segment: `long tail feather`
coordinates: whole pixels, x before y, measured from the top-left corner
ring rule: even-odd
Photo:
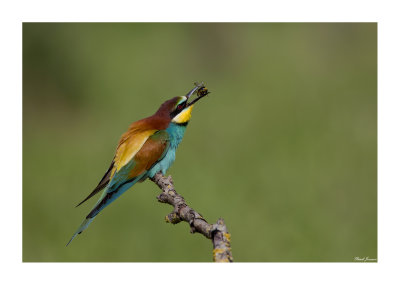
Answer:
[[[74,234],[66,246],[68,246],[74,238],[85,230],[97,215],[101,211],[110,204],[127,190],[135,183],[139,180],[146,176],[146,173],[141,175],[133,178],[129,180],[115,186],[116,190],[108,192],[109,189],[106,188],[99,199],[78,229]]]
[[[92,221],[93,221],[94,217],[92,218],[86,218],[79,227],[77,231],[76,231],[72,237],[66,245],[67,247],[71,242],[77,235],[82,233],[89,225]]]

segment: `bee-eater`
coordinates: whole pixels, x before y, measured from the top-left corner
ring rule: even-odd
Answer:
[[[194,103],[209,93],[203,84],[195,84],[196,86],[185,96],[181,96],[175,97],[163,103],[154,115],[132,123],[127,131],[121,137],[111,164],[109,168],[100,181],[98,185],[77,207],[103,189],[102,195],[69,241],[67,245],[79,234],[86,229],[100,211],[101,211],[137,182],[142,182],[147,178],[151,178],[157,173],[161,171],[164,175],[175,159],[175,153],[178,146],[182,139],[191,116]],[[188,98],[195,93],[199,96],[190,102]]]

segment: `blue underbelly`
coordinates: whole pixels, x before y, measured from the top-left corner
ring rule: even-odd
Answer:
[[[172,123],[171,122],[169,126],[166,130],[169,135],[169,146],[166,152],[164,157],[151,168],[148,172],[148,176],[152,178],[156,173],[161,171],[164,175],[169,168],[175,160],[175,156],[176,150],[178,146],[182,139],[186,129],[186,126],[182,126]]]
[[[148,176],[152,178],[156,173],[161,171],[163,174],[164,176],[166,172],[175,160],[175,148],[169,148],[163,159],[161,160],[152,167],[148,172]]]

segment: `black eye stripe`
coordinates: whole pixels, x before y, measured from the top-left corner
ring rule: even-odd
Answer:
[[[186,100],[184,101],[175,107],[175,110],[170,113],[170,117],[172,118],[174,117],[183,110],[183,109],[186,105],[187,101]]]
[[[181,110],[184,106],[185,108],[186,102],[187,101],[184,101],[178,105],[177,108],[177,109]]]

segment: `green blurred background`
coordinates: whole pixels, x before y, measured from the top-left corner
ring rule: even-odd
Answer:
[[[353,261],[354,256],[377,258],[377,25],[373,23],[287,23],[218,24],[203,23],[23,23],[23,261],[212,261],[212,243],[199,234],[190,235],[187,223],[173,225],[164,223],[164,218],[173,208],[155,201],[160,189],[149,181],[136,185],[102,212],[86,231],[65,248],[67,242],[97,199],[93,199],[78,208],[74,208],[97,184],[109,165],[120,136],[132,122],[154,113],[162,102],[174,96],[183,95],[192,88],[194,81],[204,81],[212,94],[197,104],[184,139],[177,153],[177,158],[169,173],[173,176],[178,192],[211,223],[223,216],[232,235],[232,250],[235,261]]]

